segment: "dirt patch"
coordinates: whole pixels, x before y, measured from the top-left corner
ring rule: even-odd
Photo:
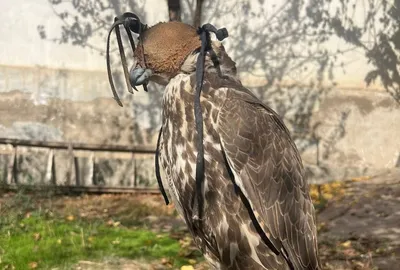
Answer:
[[[390,173],[368,179],[358,179],[348,182],[344,185],[344,194],[337,199],[333,198],[319,214],[318,219],[320,229],[319,238],[321,257],[327,269],[395,269],[400,262],[400,171],[394,171]]]

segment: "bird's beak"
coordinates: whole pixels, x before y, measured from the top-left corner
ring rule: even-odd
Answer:
[[[130,72],[129,78],[131,86],[137,91],[136,86],[141,85],[144,87],[145,91],[147,91],[147,85],[149,81],[150,78],[153,74],[152,70],[148,69],[145,69],[138,66],[134,67],[133,67]]]

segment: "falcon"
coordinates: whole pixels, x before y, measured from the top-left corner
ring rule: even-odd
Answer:
[[[155,167],[160,189],[168,205],[167,190],[177,210],[186,223],[195,243],[202,252],[213,269],[320,269],[318,254],[315,212],[310,198],[301,158],[286,126],[276,112],[262,102],[248,89],[243,86],[237,74],[235,62],[230,58],[221,42],[228,34],[226,29],[217,29],[209,23],[197,29],[180,22],[159,23],[151,27],[140,22],[139,17],[131,12],[116,18],[108,36],[107,47],[107,63],[109,79],[115,99],[122,106],[117,94],[110,69],[109,46],[111,33],[115,29],[128,90],[142,84],[147,92],[147,82],[152,81],[165,86],[162,108],[162,126],[158,137]],[[128,70],[119,26],[125,27],[133,53],[133,66]],[[136,47],[131,33],[139,34]],[[212,41],[211,36],[214,32],[219,41]]]

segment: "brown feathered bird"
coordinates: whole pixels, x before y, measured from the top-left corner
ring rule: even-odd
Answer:
[[[161,190],[166,186],[177,210],[185,221],[196,244],[214,269],[320,269],[317,246],[317,236],[314,210],[300,155],[285,125],[277,114],[242,85],[236,73],[236,66],[220,43],[210,41],[210,32],[203,27],[198,30],[188,25],[178,22],[160,23],[150,28],[140,23],[137,16],[119,19],[126,29],[140,34],[137,48],[133,44],[135,62],[129,74],[125,66],[125,74],[132,86],[145,84],[150,80],[165,85],[162,108],[162,127],[158,143],[156,166],[160,171],[162,181]],[[196,109],[196,101],[200,107]],[[118,19],[113,27],[118,25]]]

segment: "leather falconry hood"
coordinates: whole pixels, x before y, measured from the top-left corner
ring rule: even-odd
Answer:
[[[164,73],[172,76],[176,74],[187,57],[190,54],[197,50],[201,53],[198,59],[198,64],[200,68],[197,72],[197,76],[203,76],[203,70],[205,54],[210,53],[215,66],[219,68],[219,64],[215,54],[211,48],[210,32],[212,32],[216,35],[217,39],[221,41],[229,35],[225,28],[217,29],[210,24],[206,24],[198,29],[181,22],[173,22],[159,23],[151,27],[142,23],[137,15],[126,11],[126,13],[114,18],[114,22],[109,31],[107,38],[106,59],[109,82],[115,99],[118,104],[122,107],[122,103],[116,90],[111,69],[110,52],[110,40],[113,30],[115,30],[117,41],[126,83],[129,92],[133,93],[132,88],[136,90],[136,84],[130,80],[130,73],[127,64],[124,48],[120,31],[120,26],[123,26],[127,34],[131,48],[138,63],[142,68],[149,69],[156,73]],[[138,34],[140,39],[136,48],[133,38],[132,33]],[[147,91],[147,83],[143,83],[144,90]],[[201,88],[199,84],[199,92]]]
[[[174,21],[172,22],[159,23],[147,29],[141,33],[138,45],[134,55],[138,60],[141,67],[146,67],[152,70],[156,73],[165,73],[169,75],[173,75],[177,74],[186,57],[201,47],[201,42],[198,34],[195,28],[189,25],[179,22]]]

